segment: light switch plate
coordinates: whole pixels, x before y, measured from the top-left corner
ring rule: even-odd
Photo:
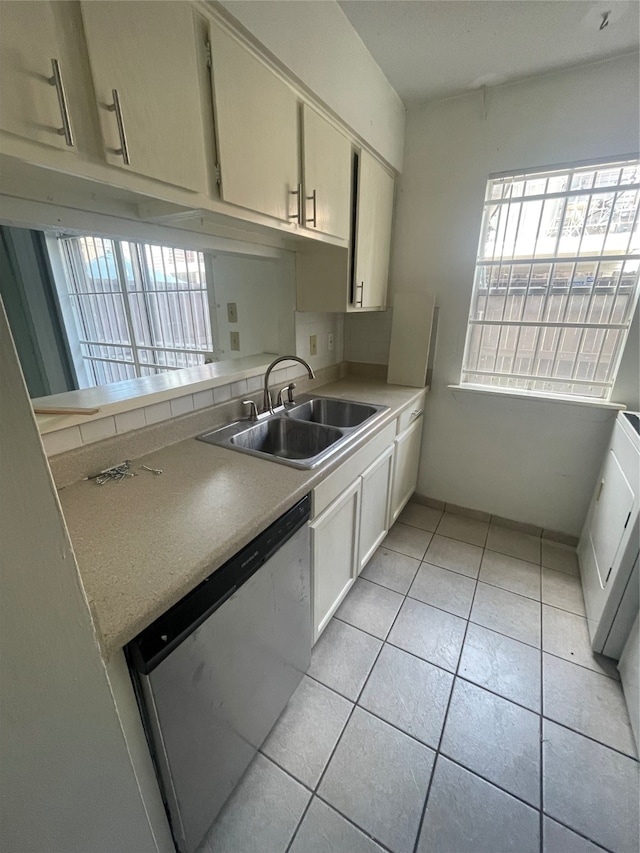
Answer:
[[[239,332],[232,331],[230,334],[230,349],[233,351],[240,351],[240,343]]]
[[[227,304],[228,321],[231,323],[237,323],[238,321],[237,304],[235,303],[231,302]]]
[[[317,355],[317,335],[311,335],[309,341],[310,356],[314,356]]]

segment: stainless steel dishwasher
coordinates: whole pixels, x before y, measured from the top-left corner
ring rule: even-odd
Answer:
[[[310,501],[308,495],[137,637],[126,648],[148,738],[176,845],[180,853],[194,852],[280,714],[309,666],[311,646],[309,513]]]

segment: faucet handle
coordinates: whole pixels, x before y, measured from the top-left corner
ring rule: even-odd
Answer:
[[[258,412],[256,404],[253,400],[242,400],[242,405],[250,407],[249,412],[248,419],[252,421],[258,421]]]
[[[283,396],[285,391],[287,392],[287,399],[289,404],[295,403],[293,392],[296,386],[293,382],[288,385],[281,388],[278,393],[277,398],[276,406],[279,407],[284,405],[284,400]]]

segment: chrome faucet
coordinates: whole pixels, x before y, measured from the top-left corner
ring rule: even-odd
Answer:
[[[307,369],[309,378],[315,379],[315,374],[309,364],[303,359],[295,355],[293,356],[283,356],[276,359],[269,365],[265,374],[264,387],[263,409],[265,413],[273,413],[274,409],[269,388],[269,380],[271,372],[276,365],[284,361],[291,360],[299,362]],[[290,392],[289,399],[292,402],[292,395]]]

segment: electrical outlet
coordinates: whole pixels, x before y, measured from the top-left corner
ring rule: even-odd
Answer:
[[[317,355],[317,335],[311,335],[309,339],[309,346],[310,356],[314,356]]]
[[[228,319],[229,323],[237,323],[238,321],[237,304],[230,302],[227,306]]]
[[[328,351],[333,351],[334,347],[334,334],[329,332],[328,337]]]
[[[240,341],[239,332],[232,331],[230,334],[230,349],[233,351],[240,351]]]

